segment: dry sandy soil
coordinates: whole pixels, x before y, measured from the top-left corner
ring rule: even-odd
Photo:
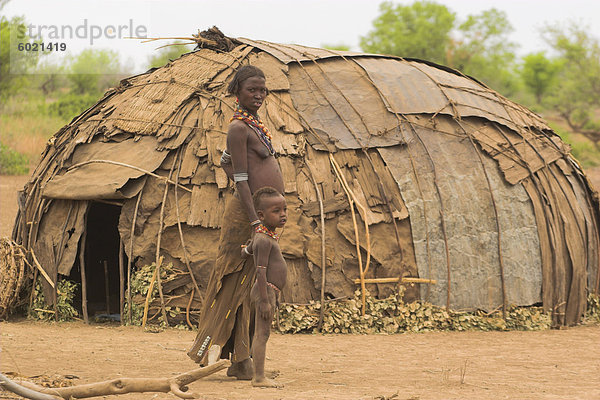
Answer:
[[[387,335],[287,335],[273,334],[267,350],[267,368],[279,371],[278,381],[286,386],[280,389],[253,389],[248,382],[231,379],[222,371],[190,385],[190,389],[204,399],[461,399],[600,399],[600,326],[584,326],[569,329],[532,332],[437,332],[421,334]],[[40,375],[75,375],[74,383],[79,384],[121,377],[169,377],[196,367],[185,355],[185,350],[193,341],[195,332],[171,329],[158,333],[144,333],[141,328],[100,325],[87,326],[80,322],[56,324],[25,322],[0,323],[2,352],[1,369],[3,373],[16,372],[25,377]],[[175,395],[147,393],[105,397],[109,399],[175,399]]]

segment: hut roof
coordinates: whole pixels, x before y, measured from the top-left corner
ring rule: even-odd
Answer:
[[[408,276],[434,278],[439,284],[414,288],[412,296],[455,307],[492,309],[501,304],[531,304],[542,301],[561,324],[577,321],[585,305],[585,287],[598,291],[598,200],[568,148],[539,116],[460,72],[419,60],[271,43],[239,38],[228,51],[204,48],[184,55],[163,67],[126,79],[52,138],[29,184],[14,236],[42,253],[55,272],[69,273],[81,235],[87,200],[111,200],[123,206],[118,226],[123,243],[136,242],[127,250],[129,257],[153,258],[156,233],[164,231],[162,249],[176,261],[190,260],[201,279],[210,269],[212,253],[202,247],[220,225],[226,195],[232,186],[218,166],[234,101],[225,88],[239,65],[252,64],[264,70],[270,92],[260,114],[273,135],[291,214],[282,245],[289,260],[311,261],[293,277],[302,282],[287,292],[289,301],[309,300],[320,286],[322,228],[327,232],[328,289],[333,296],[352,292],[358,272],[355,243],[358,236],[363,257],[374,258],[370,277]],[[365,239],[366,230],[352,228],[348,196],[364,208],[359,214],[369,228],[370,242]],[[54,248],[41,246],[39,238],[55,235]],[[321,227],[319,202],[323,202],[326,225]],[[176,229],[182,222],[188,230],[178,236]],[[167,191],[165,181],[176,185],[176,192]],[[388,289],[379,284],[371,289],[383,293]],[[67,239],[61,231],[73,229]]]

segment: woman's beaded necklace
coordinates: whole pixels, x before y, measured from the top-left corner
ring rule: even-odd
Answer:
[[[280,235],[269,229],[263,224],[262,223],[258,225],[257,225],[255,229],[256,233],[262,233],[268,236],[269,236],[277,241],[279,240]]]
[[[274,149],[272,145],[272,137],[269,131],[260,118],[251,114],[247,111],[242,108],[236,100],[236,108],[230,122],[234,120],[240,120],[244,122],[250,126],[256,133],[259,139],[265,146],[269,151],[271,155],[275,155]]]

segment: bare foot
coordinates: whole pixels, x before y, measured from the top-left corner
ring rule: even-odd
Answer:
[[[265,378],[260,379],[254,378],[252,381],[252,386],[256,387],[273,388],[282,388],[283,384],[277,382],[271,379]]]
[[[252,360],[249,358],[241,362],[235,362],[228,368],[227,372],[227,376],[235,377],[239,380],[250,380],[253,378],[254,372],[253,364]]]

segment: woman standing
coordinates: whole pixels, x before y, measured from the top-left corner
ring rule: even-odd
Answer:
[[[268,93],[264,73],[257,67],[247,65],[238,69],[227,90],[237,96],[236,108],[227,133],[227,149],[223,154],[221,165],[227,174],[235,183],[236,191],[226,205],[221,232],[216,263],[209,280],[199,326],[199,331],[188,356],[200,364],[212,363],[220,357],[229,358],[230,352],[232,364],[227,374],[242,379],[253,379],[253,369],[250,353],[250,341],[249,326],[251,318],[249,293],[255,278],[255,269],[252,257],[242,258],[239,247],[249,239],[260,222],[253,204],[252,193],[263,187],[270,186],[284,194],[284,183],[271,141],[271,135],[258,116],[258,112]]]

